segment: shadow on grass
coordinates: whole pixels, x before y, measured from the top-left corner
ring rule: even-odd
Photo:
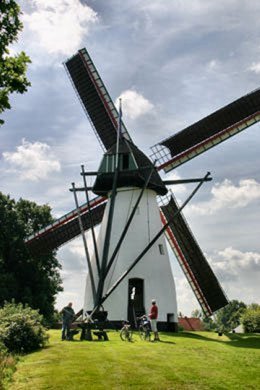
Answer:
[[[224,336],[216,336],[219,337],[215,339],[210,337],[204,336],[195,332],[194,333],[190,332],[180,332],[177,337],[185,337],[193,339],[202,340],[209,342],[214,342],[228,345],[229,346],[241,348],[245,348],[260,349],[260,335],[256,334],[232,334],[226,333],[222,335],[226,336],[229,340],[228,341],[222,340],[220,339]]]
[[[160,343],[159,341],[160,345],[161,343],[168,344],[172,344],[176,345],[176,343],[172,341],[167,341],[160,339]]]

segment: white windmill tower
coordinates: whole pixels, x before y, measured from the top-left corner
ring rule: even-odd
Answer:
[[[98,172],[96,181],[92,189],[95,194],[108,196],[108,200],[102,221],[97,242],[98,246],[101,272],[97,269],[95,256],[92,257],[93,272],[95,276],[95,284],[97,288],[97,298],[93,296],[89,274],[87,280],[84,305],[84,312],[91,311],[98,302],[115,284],[128,269],[162,228],[159,208],[156,199],[157,195],[165,195],[167,190],[150,160],[131,142],[121,137],[118,150],[115,145],[105,154]],[[137,315],[144,314],[149,308],[151,298],[156,297],[159,307],[159,321],[165,323],[170,322],[177,323],[177,307],[174,281],[168,251],[166,246],[165,237],[161,235],[135,266],[120,283],[112,294],[104,301],[104,310],[108,312],[110,321],[116,322],[123,318],[131,318],[133,300],[131,298],[133,287],[135,291],[134,308]],[[116,190],[113,194],[113,186],[117,161],[118,161],[118,176],[116,180]],[[128,229],[123,238],[122,234],[125,229]],[[107,250],[107,259],[103,255]],[[111,230],[109,231],[110,219],[111,221]]]
[[[89,274],[86,287],[84,303],[84,313],[102,305],[108,313],[109,319],[115,322],[131,317],[131,293],[135,287],[135,310],[140,313],[148,310],[151,298],[156,298],[159,304],[159,324],[162,329],[174,330],[177,325],[177,310],[175,286],[163,231],[204,313],[208,316],[228,303],[227,299],[193,235],[190,230],[172,194],[167,202],[158,206],[158,197],[169,193],[166,186],[173,183],[161,180],[158,171],[162,169],[167,172],[186,162],[221,142],[236,134],[260,120],[260,89],[256,90],[217,111],[153,147],[153,158],[157,160],[156,167],[134,144],[113,103],[86,49],[81,49],[64,64],[84,109],[105,152],[97,173],[81,171],[84,179],[88,174],[97,175],[92,190],[98,196],[90,200],[87,195],[87,202],[30,237],[26,241],[28,248],[35,253],[54,249],[74,238],[84,230],[92,229],[95,252],[89,261]],[[101,223],[100,232],[96,241],[93,227]],[[208,175],[203,179],[186,180],[200,183],[208,179]],[[118,131],[119,122],[122,128]],[[73,187],[75,196],[77,189]]]

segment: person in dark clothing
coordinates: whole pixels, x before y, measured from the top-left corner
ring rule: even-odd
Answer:
[[[70,302],[67,306],[63,308],[61,312],[62,314],[62,340],[70,340],[70,330],[71,324],[73,321],[75,314],[75,313],[72,307],[72,303]]]

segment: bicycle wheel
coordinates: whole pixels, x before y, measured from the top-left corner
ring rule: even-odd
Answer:
[[[131,341],[132,339],[132,330],[124,328],[122,328],[120,332],[120,337],[122,341]]]
[[[133,333],[131,329],[130,331],[128,328],[127,334],[128,332],[127,337],[127,339],[129,342],[132,341],[132,337]]]
[[[151,335],[151,333],[149,328],[147,328],[145,332],[145,340],[150,341]]]
[[[140,325],[139,328],[139,335],[141,339],[141,340],[145,340],[145,335],[146,333],[144,328],[143,325]]]
[[[150,329],[142,325],[140,325],[139,328],[139,335],[142,340],[150,341]]]
[[[122,341],[126,341],[128,338],[127,333],[128,333],[126,329],[124,328],[123,327],[120,331],[120,337]]]

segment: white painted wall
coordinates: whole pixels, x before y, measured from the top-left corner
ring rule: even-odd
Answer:
[[[164,235],[162,235],[159,239],[140,261],[126,277],[111,295],[104,303],[104,309],[108,311],[108,316],[109,320],[118,320],[127,319],[128,299],[128,280],[132,278],[140,278],[144,279],[144,293],[145,307],[147,314],[151,305],[151,299],[156,299],[159,309],[159,321],[167,321],[167,313],[174,313],[174,322],[177,322],[177,309],[175,285]],[[105,283],[104,292],[105,293],[138,256],[162,227],[159,211],[156,199],[156,193],[151,190],[145,190],[136,213],[121,247],[118,255],[109,273]],[[111,235],[109,255],[111,255],[116,245],[132,209],[141,190],[138,188],[120,188],[117,193],[114,214],[113,225]],[[98,240],[99,253],[101,259],[105,234],[110,201],[108,201],[99,233]],[[84,312],[93,309],[93,301],[89,276],[87,276],[84,305]],[[96,282],[97,285],[97,271],[95,265],[94,255],[91,260],[93,265]],[[159,250],[159,244],[163,245],[163,256]]]

